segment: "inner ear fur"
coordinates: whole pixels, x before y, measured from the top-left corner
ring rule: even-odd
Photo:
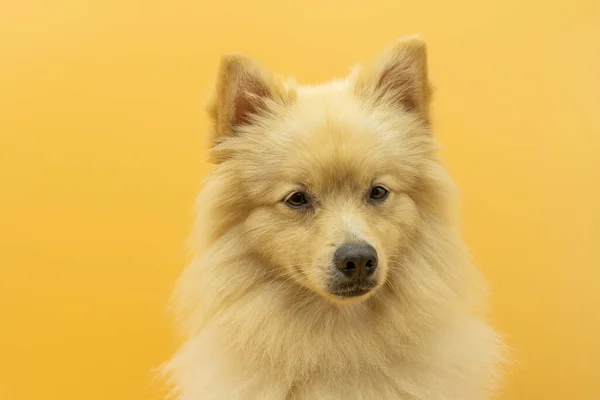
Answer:
[[[406,111],[415,113],[426,122],[429,122],[429,105],[432,91],[428,76],[426,46],[425,42],[420,36],[408,36],[400,39],[380,53],[372,63],[365,68],[361,69],[357,77],[355,89],[358,95],[365,97],[371,100],[385,102],[389,105]]]
[[[240,55],[235,54],[223,56],[220,63],[214,95],[208,105],[208,111],[214,122],[213,147],[225,138],[237,135],[240,126],[252,124],[267,108],[270,101],[284,104],[289,101],[283,83],[268,70],[253,59]]]

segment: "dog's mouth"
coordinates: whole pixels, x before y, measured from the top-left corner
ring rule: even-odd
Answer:
[[[370,292],[372,289],[356,288],[356,289],[345,291],[332,292],[335,296],[351,298],[352,297],[358,297],[366,294]]]
[[[377,287],[377,282],[373,280],[367,280],[369,281],[357,282],[347,282],[335,285],[329,288],[329,292],[335,296],[349,298],[362,296],[367,294]]]

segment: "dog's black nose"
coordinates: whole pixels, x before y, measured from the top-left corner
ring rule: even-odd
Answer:
[[[334,254],[334,263],[337,269],[350,279],[355,280],[365,278],[371,276],[377,268],[378,259],[376,249],[367,243],[346,243],[339,247]]]

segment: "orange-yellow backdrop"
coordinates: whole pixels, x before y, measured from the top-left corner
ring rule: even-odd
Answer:
[[[368,58],[389,41],[405,33],[420,32],[429,40],[432,73],[437,89],[435,104],[437,135],[445,147],[444,155],[462,190],[466,237],[493,290],[493,319],[513,347],[517,360],[504,397],[517,400],[600,400],[600,240],[600,127],[598,114],[600,85],[600,4],[597,0],[567,2],[532,0],[329,1],[76,0],[4,0],[0,7],[0,400],[140,400],[161,398],[163,393],[152,380],[151,369],[167,358],[175,345],[164,309],[171,287],[186,259],[184,240],[189,231],[193,199],[206,170],[202,137],[205,117],[200,108],[222,52],[248,52],[276,70],[310,83],[345,73],[350,64]]]

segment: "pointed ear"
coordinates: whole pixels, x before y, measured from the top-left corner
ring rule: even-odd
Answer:
[[[427,70],[426,44],[420,36],[409,36],[401,39],[382,52],[370,66],[360,71],[356,83],[356,90],[358,95],[376,101],[383,101],[393,106],[406,111],[417,113],[425,122],[429,122],[429,106],[431,91]]]
[[[208,109],[214,121],[215,129],[212,146],[216,144],[224,138],[237,135],[240,126],[254,124],[257,117],[267,110],[270,102],[286,103],[286,94],[283,84],[268,71],[254,60],[240,55],[230,55],[222,57],[217,78],[216,91]]]

